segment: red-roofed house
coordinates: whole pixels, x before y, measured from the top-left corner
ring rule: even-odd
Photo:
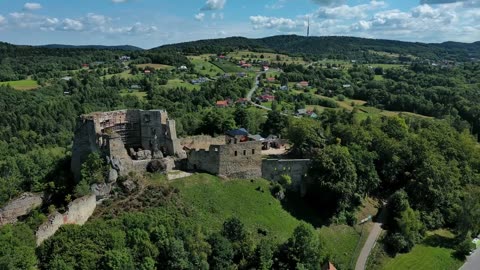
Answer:
[[[275,100],[275,97],[271,95],[262,95],[261,97],[260,95],[260,99],[262,102],[266,102]]]
[[[308,87],[309,86],[309,82],[305,81],[302,81],[297,84],[299,87]]]
[[[89,68],[89,64],[82,64],[82,68]]]
[[[228,106],[228,101],[226,100],[220,100],[222,101],[217,101],[216,103],[216,107],[221,108],[229,107]]]
[[[220,55],[219,58],[221,59],[225,59],[225,55]]]
[[[245,63],[240,66],[243,68],[251,68],[252,66],[252,64]]]
[[[147,69],[148,70],[144,70],[144,74],[151,74],[151,71]]]
[[[273,77],[268,77],[267,80],[269,82],[274,82],[277,80]]]
[[[240,61],[239,62],[240,67],[241,66],[247,63],[243,60],[242,60]]]

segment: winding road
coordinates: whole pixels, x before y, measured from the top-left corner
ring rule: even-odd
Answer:
[[[260,76],[265,72],[261,72],[257,73],[257,74],[255,78],[255,83],[251,90],[248,93],[246,99],[247,97],[247,100],[251,102],[252,96],[254,92],[258,89],[259,85],[259,80]]]
[[[475,252],[469,256],[467,258],[465,264],[458,270],[476,270],[480,269],[480,248],[477,248]]]
[[[379,215],[378,216],[377,220],[374,224],[364,245],[357,260],[355,267],[355,270],[365,270],[366,268],[366,264],[369,256],[371,252],[375,246],[376,242],[383,230],[382,228],[382,224],[384,216],[385,211],[385,204],[380,211],[381,211]]]

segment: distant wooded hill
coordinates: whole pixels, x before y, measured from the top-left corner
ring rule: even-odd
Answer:
[[[444,59],[448,60],[467,61],[473,58],[480,58],[480,42],[470,43],[448,42],[436,44],[432,43],[406,42],[390,40],[371,39],[351,37],[308,37],[293,35],[282,35],[256,39],[250,39],[242,37],[231,37],[227,38],[195,41],[161,46],[152,50],[169,50],[173,49],[192,54],[209,53],[218,53],[236,50],[272,51],[293,54],[315,55],[326,57],[345,58],[349,59],[362,58],[363,55],[378,52],[408,56],[418,57],[435,60]]]
[[[89,49],[110,50],[115,50],[132,51],[136,51],[145,50],[139,47],[128,45],[107,46],[99,45],[77,45],[79,46],[73,45],[53,44],[47,44],[49,45],[45,45],[37,46],[38,47],[48,48],[59,49]]]

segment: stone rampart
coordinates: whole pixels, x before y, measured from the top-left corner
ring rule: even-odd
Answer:
[[[70,224],[83,225],[90,217],[93,213],[96,207],[96,196],[93,194],[86,196],[82,197],[75,200],[68,205],[68,210],[63,214],[56,212],[50,215],[47,221],[40,226],[36,233],[36,238],[37,246],[50,237],[54,235],[57,230],[63,225]]]
[[[219,146],[219,175],[221,175],[233,178],[240,178],[244,179],[249,178],[261,178],[261,169],[262,157],[261,153],[262,149],[262,142],[249,141],[247,142],[226,144],[226,145]]]
[[[24,193],[18,197],[19,198],[14,199],[7,204],[2,208],[0,210],[0,226],[7,224],[11,224],[16,222],[19,217],[26,215],[32,210],[36,208],[41,206],[43,202],[43,194]]]
[[[189,149],[195,149],[197,150],[202,149],[207,150],[209,149],[211,145],[222,145],[226,144],[226,138],[225,136],[213,137],[206,135],[200,135],[196,136],[192,136],[183,138],[180,139],[180,145]]]
[[[311,164],[311,160],[307,159],[266,159],[262,161],[262,177],[268,180],[273,181],[279,181],[282,175],[289,175],[291,178],[293,187],[298,190],[302,190],[306,177],[308,177],[308,172]]]

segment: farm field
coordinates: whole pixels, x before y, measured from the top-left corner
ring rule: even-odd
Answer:
[[[138,75],[135,75],[131,74],[129,69],[124,71],[120,73],[114,74],[109,74],[102,77],[102,78],[109,79],[115,76],[126,79],[134,78],[134,77]]]
[[[18,90],[32,90],[37,89],[40,85],[34,80],[27,79],[27,80],[10,81],[4,82],[0,82],[0,85],[9,85],[15,89]]]
[[[191,63],[195,65],[195,71],[199,73],[204,76],[206,76],[213,77],[218,75],[216,74],[224,74],[223,70],[209,62],[209,61],[202,58],[199,58],[189,57]]]
[[[295,64],[299,64],[303,65],[308,64],[300,57],[293,57],[286,55],[273,53],[263,52],[241,51],[238,51],[230,53],[227,55],[238,60],[245,59],[243,60],[250,59],[263,60],[267,61],[271,63],[278,63]],[[277,60],[277,56],[280,57],[280,60]],[[263,55],[263,58],[261,58],[261,55]]]
[[[166,86],[166,87],[170,89],[179,87],[183,87],[187,89],[188,90],[196,90],[200,89],[200,86],[191,84],[180,79],[171,79],[173,80],[169,80]]]
[[[125,96],[132,95],[137,97],[141,100],[145,100],[147,93],[145,92],[137,91],[137,90],[130,92],[127,90],[122,90],[120,93],[121,96]]]
[[[247,72],[252,72],[252,70],[246,70],[231,62],[224,60],[218,60],[220,61],[215,61],[211,63],[216,66],[222,70],[226,73],[230,73]]]
[[[153,68],[157,70],[162,69],[170,69],[174,68],[173,66],[160,64],[153,64],[149,63],[151,64],[143,64],[135,65],[139,68],[141,68],[143,69],[147,67],[149,67]]]

